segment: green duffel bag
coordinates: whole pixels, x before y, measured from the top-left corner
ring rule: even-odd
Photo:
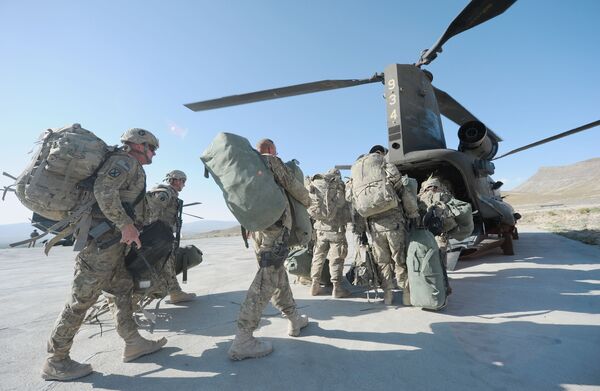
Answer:
[[[288,195],[288,199],[290,204],[293,219],[288,246],[290,247],[307,245],[310,241],[312,237],[312,224],[306,207],[303,205],[293,197]],[[304,175],[299,166],[299,162],[294,159],[284,164],[294,173],[294,175],[302,184],[304,180]]]
[[[448,233],[449,238],[457,240],[463,240],[467,238],[472,234],[474,227],[471,204],[454,198],[446,204],[447,206],[451,214],[452,214],[457,225],[451,230]]]
[[[311,268],[313,253],[312,246],[295,247],[289,252],[288,256],[284,262],[284,266],[289,273],[296,276],[311,279]],[[329,269],[329,262],[327,259],[324,264],[321,276],[321,284],[329,286],[331,277]]]
[[[181,247],[176,250],[175,257],[175,268],[176,274],[182,273],[185,269],[189,269],[202,263],[203,259],[203,255],[202,251],[193,245],[188,245],[190,246]]]
[[[263,158],[250,144],[246,138],[230,133],[219,133],[200,157],[206,168],[222,191],[226,204],[232,213],[244,228],[249,231],[261,231],[274,224],[282,215],[286,207],[286,196],[284,191],[275,181],[273,173],[267,166]]]
[[[408,279],[410,291],[410,298],[412,306],[419,307],[431,310],[439,310],[445,307],[447,298],[446,291],[447,287],[444,267],[441,260],[438,246],[432,233],[426,229],[412,229],[409,234],[409,243],[406,260],[408,272]]]

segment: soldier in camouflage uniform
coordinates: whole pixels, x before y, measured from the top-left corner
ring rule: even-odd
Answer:
[[[292,225],[291,209],[288,203],[282,216],[276,223],[262,231],[252,233],[255,251],[259,266],[258,271],[247,293],[246,298],[241,307],[237,325],[238,329],[234,340],[228,352],[229,358],[235,360],[265,356],[272,352],[272,346],[269,342],[254,338],[252,334],[257,328],[264,309],[269,301],[288,318],[289,323],[288,332],[289,336],[299,336],[300,330],[308,324],[308,318],[298,313],[289,283],[288,276],[283,264],[289,250],[287,245]],[[257,145],[257,149],[262,155],[267,165],[273,172],[276,182],[290,195],[307,207],[310,203],[308,192],[277,156],[275,144],[270,139],[263,139]]]
[[[182,201],[177,197],[184,187],[187,179],[186,175],[183,171],[177,170],[173,170],[166,175],[165,181],[168,185],[159,185],[148,192],[147,196],[148,206],[152,215],[151,221],[160,220],[166,222],[172,229],[175,234],[181,229],[180,225],[181,223],[179,213],[182,206]],[[162,271],[160,276],[166,283],[166,289],[170,297],[169,303],[177,303],[189,301],[196,297],[196,293],[187,293],[182,290],[177,280],[175,266],[175,253],[173,252],[167,261]]]
[[[408,293],[406,260],[405,251],[405,217],[401,204],[399,206],[367,218],[367,224],[370,241],[379,270],[381,287],[384,291],[384,304],[389,305],[393,304],[394,270],[398,287],[403,290],[403,303],[407,305]],[[392,185],[400,198],[403,187],[400,173],[395,165],[387,163],[385,168],[387,179]],[[375,153],[384,154],[388,151],[380,145],[375,145],[368,153]]]
[[[452,194],[438,177],[432,175],[422,183],[418,196],[419,200],[419,208],[423,214],[434,207],[436,215],[441,221],[440,232],[435,232],[435,239],[440,251],[440,259],[442,260],[444,267],[447,266],[447,251],[449,243],[448,232],[457,226],[457,224],[446,205],[454,198]],[[452,290],[446,276],[447,294],[451,294]]]
[[[344,264],[348,251],[348,245],[346,237],[346,225],[350,220],[350,209],[348,204],[345,199],[345,187],[338,169],[328,171],[327,176],[335,175],[338,186],[336,196],[329,200],[324,200],[324,202],[339,200],[333,212],[336,217],[330,221],[316,220],[313,227],[316,232],[316,238],[313,250],[313,256],[311,266],[311,295],[315,296],[321,293],[321,275],[325,261],[329,258],[329,269],[333,286],[332,295],[335,298],[342,298],[350,296],[351,292],[344,288],[342,284],[343,280],[343,270]]]
[[[44,364],[41,377],[47,380],[71,380],[85,376],[92,372],[91,364],[82,364],[70,359],[69,354],[75,336],[81,325],[87,311],[95,302],[103,290],[115,296],[117,332],[125,341],[122,361],[127,362],[160,349],[166,342],[165,338],[155,341],[142,338],[132,317],[132,299],[133,281],[125,268],[124,259],[130,245],[134,244],[141,247],[137,225],[143,222],[145,203],[140,201],[144,198],[146,177],[142,165],[151,163],[159,144],[155,136],[143,129],[135,128],[127,131],[120,137],[125,146],[118,152],[111,154],[99,170],[93,188],[98,207],[92,214],[93,227],[108,221],[110,228],[96,239],[88,241],[85,248],[76,256],[75,273],[69,298],[57,320],[48,342],[48,351],[50,355]]]

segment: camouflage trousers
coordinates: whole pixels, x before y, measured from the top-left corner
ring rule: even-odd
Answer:
[[[286,315],[291,316],[296,313],[296,304],[293,297],[286,270],[282,262],[278,265],[267,266],[259,268],[242,304],[237,324],[239,329],[250,332],[257,329],[263,312],[270,299],[274,307]],[[284,259],[287,254],[287,240],[289,233],[288,229],[277,223],[263,231],[252,233],[256,255],[259,262],[264,258],[264,254],[281,254]]]
[[[313,250],[313,255],[311,267],[311,280],[320,280],[323,266],[327,258],[329,260],[329,267],[331,278],[331,282],[342,282],[342,277],[344,264],[348,251],[348,244],[344,233],[316,230],[316,238]]]
[[[131,277],[125,268],[124,260],[126,245],[119,243],[105,249],[99,249],[94,242],[90,242],[76,257],[75,272],[70,294],[64,307],[55,324],[48,342],[48,352],[59,358],[66,357],[69,353],[75,335],[80,327],[88,309],[95,303],[102,291],[115,295],[115,313],[117,333],[126,340],[138,335],[137,326],[132,317],[132,301],[133,282]]]
[[[383,289],[392,289],[393,285],[393,276],[395,271],[396,280],[399,288],[404,289],[407,284],[408,274],[406,265],[405,244],[405,237],[404,228],[397,229],[399,230],[381,231],[371,231],[370,233],[372,246],[376,262],[378,266],[382,281],[381,285]]]

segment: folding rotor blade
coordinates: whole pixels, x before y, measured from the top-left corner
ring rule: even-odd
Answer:
[[[195,205],[202,204],[202,202],[191,202],[193,203],[184,204],[183,207],[191,206]]]
[[[517,0],[472,0],[453,21],[444,33],[434,45],[423,53],[416,65],[420,67],[421,65],[428,64],[436,58],[438,53],[442,52],[442,45],[451,38],[456,35],[480,24],[501,14],[513,4]]]
[[[516,149],[506,153],[494,159],[495,160],[499,159],[503,157],[535,147],[567,136],[589,129],[600,125],[600,120],[595,121],[565,132],[549,137]]]
[[[435,87],[433,87],[441,114],[460,126],[469,121],[480,121],[459,103],[447,93]],[[490,137],[498,142],[503,140],[488,127],[488,134]]]
[[[182,212],[182,214],[193,217],[200,219],[204,219],[205,218],[195,215],[184,212]]]
[[[335,165],[334,169],[335,168],[339,170],[351,170],[352,165]]]
[[[383,74],[376,74],[368,79],[329,80],[325,80],[266,90],[244,94],[236,95],[210,100],[197,102],[183,105],[194,111],[199,111],[208,110],[256,102],[293,96],[355,86],[365,84],[383,81]]]

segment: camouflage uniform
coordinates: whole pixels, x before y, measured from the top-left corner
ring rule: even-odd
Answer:
[[[320,282],[323,266],[327,258],[329,261],[329,267],[331,278],[331,282],[335,283],[342,281],[343,266],[348,252],[348,245],[345,233],[346,231],[345,223],[338,225],[331,225],[321,221],[316,221],[314,227],[316,234],[316,240],[313,249],[313,255],[311,269],[311,277],[313,281],[316,279]]]
[[[393,288],[393,281],[394,269],[398,287],[402,289],[406,288],[408,275],[406,266],[405,243],[405,222],[404,213],[400,204],[399,206],[387,211],[371,216],[367,220],[367,224],[370,240],[381,277],[381,287],[385,290],[389,290]],[[399,196],[402,191],[401,175],[395,165],[386,163],[386,171],[387,179],[392,185]]]
[[[100,209],[93,212],[94,226],[107,218],[115,226],[95,241],[88,241],[85,248],[76,256],[75,274],[69,298],[57,320],[48,343],[48,352],[61,359],[68,356],[74,337],[81,325],[87,310],[95,303],[102,291],[115,295],[117,332],[126,341],[139,335],[132,314],[132,305],[131,301],[133,286],[132,278],[125,268],[124,259],[127,249],[126,245],[117,241],[121,237],[120,229],[127,224],[141,223],[145,207],[143,202],[139,202],[135,208],[136,222],[127,214],[122,203],[132,204],[145,190],[145,173],[140,163],[134,158],[125,153],[116,153],[107,159],[99,171],[94,186],[94,193]],[[114,240],[117,242],[103,249],[101,244]]]
[[[251,333],[257,328],[263,311],[270,299],[272,304],[289,318],[297,315],[296,304],[292,294],[286,270],[283,266],[283,262],[289,251],[287,243],[292,225],[291,212],[289,202],[282,216],[276,223],[262,231],[252,233],[256,255],[259,265],[259,269],[247,293],[246,298],[241,307],[237,325],[240,330]],[[280,159],[272,155],[264,154],[263,157],[274,174],[276,182],[292,196],[306,206],[310,203],[308,192],[303,186],[286,167]]]
[[[449,238],[448,240],[447,232],[456,227],[456,223],[450,212],[446,206],[447,203],[453,199],[453,196],[443,184],[439,183],[434,187],[428,185],[429,180],[422,183],[421,190],[418,196],[419,198],[419,209],[424,213],[429,209],[427,208],[434,206],[441,215],[443,226],[443,231],[440,235],[436,235],[435,239],[440,250],[440,257],[446,266],[446,257]]]
[[[178,197],[178,192],[171,186],[162,184],[148,191],[147,196],[148,206],[150,217],[148,222],[159,220],[163,221],[171,227],[175,234],[178,228],[178,212],[181,201]],[[176,276],[175,261],[175,255],[173,252],[163,267],[159,277],[167,285],[160,290],[169,294],[182,291]]]

